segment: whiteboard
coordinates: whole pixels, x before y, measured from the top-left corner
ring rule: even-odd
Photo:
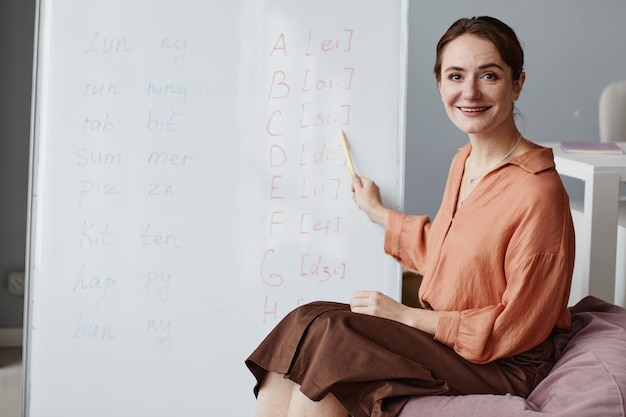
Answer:
[[[387,207],[403,208],[404,141],[408,2],[383,0],[325,0],[310,2],[287,0],[172,1],[158,0],[40,0],[38,4],[32,131],[25,356],[25,415],[34,417],[187,416],[201,415],[234,416],[253,415],[253,380],[243,361],[278,321],[294,307],[318,299],[347,302],[355,289],[372,289],[400,298],[400,267],[383,252],[383,229],[369,221],[351,200],[350,180],[339,134],[342,128],[351,144],[355,170],[379,183]]]

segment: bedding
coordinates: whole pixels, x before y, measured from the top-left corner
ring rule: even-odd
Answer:
[[[624,396],[626,392],[626,310],[589,295],[571,308],[573,323],[570,332],[556,336],[557,361],[551,372],[533,391],[527,399],[511,395],[429,396],[411,398],[401,413],[399,417],[540,417],[626,417]]]

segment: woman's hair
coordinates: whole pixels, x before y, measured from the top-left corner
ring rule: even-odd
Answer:
[[[462,18],[453,23],[447,31],[438,42],[436,50],[436,61],[434,67],[434,71],[437,81],[441,81],[441,71],[443,50],[448,43],[465,34],[470,34],[475,35],[492,42],[496,47],[505,63],[511,68],[514,82],[518,80],[523,70],[524,59],[524,55],[522,47],[513,29],[501,21],[495,18],[486,16],[480,16],[482,17]]]

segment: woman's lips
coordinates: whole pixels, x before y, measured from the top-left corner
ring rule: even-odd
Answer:
[[[489,106],[481,107],[463,107],[459,106],[458,109],[465,113],[480,113],[485,111],[489,109],[490,108]]]

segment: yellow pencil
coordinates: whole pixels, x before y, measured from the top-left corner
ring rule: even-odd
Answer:
[[[342,129],[340,129],[340,136],[341,134],[342,143],[346,158],[348,166],[348,169],[351,176],[354,176],[355,173],[349,149],[345,135]]]

